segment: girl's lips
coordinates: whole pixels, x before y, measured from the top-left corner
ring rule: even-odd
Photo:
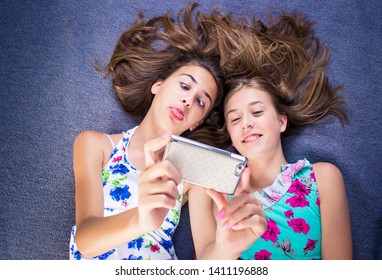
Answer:
[[[182,110],[178,108],[174,107],[170,107],[170,116],[176,120],[178,121],[182,121],[184,118],[184,114]]]
[[[251,135],[247,135],[242,141],[243,143],[252,142],[250,141],[255,141],[263,135],[259,134],[249,134]]]

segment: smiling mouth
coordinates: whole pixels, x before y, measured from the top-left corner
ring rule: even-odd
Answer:
[[[246,143],[250,142],[255,141],[261,137],[263,135],[259,134],[251,134],[247,136],[242,140],[242,143]]]
[[[184,118],[184,114],[182,110],[178,108],[174,107],[170,107],[170,116],[174,119],[178,121],[182,121]]]

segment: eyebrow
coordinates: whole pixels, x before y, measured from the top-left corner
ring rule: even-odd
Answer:
[[[180,75],[184,75],[187,76],[196,84],[198,84],[197,80],[190,74],[184,73]],[[211,104],[213,103],[212,100],[212,99],[209,93],[205,91],[204,90],[204,95],[209,99]]]
[[[249,106],[254,105],[259,103],[264,104],[263,102],[259,101],[254,101],[250,103],[249,102]],[[238,110],[239,109],[232,109],[228,111],[226,115],[228,116],[228,114],[232,113]]]

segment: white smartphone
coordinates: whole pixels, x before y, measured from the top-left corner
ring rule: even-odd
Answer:
[[[217,191],[226,194],[233,195],[239,183],[240,178],[247,164],[247,160],[244,156],[211,146],[192,140],[179,136],[173,135],[171,141],[166,147],[164,155],[164,159],[170,161],[180,172],[183,181],[199,186]]]

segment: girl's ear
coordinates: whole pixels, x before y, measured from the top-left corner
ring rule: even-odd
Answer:
[[[158,81],[154,83],[151,87],[151,93],[155,95],[156,94],[158,93],[160,88],[164,81],[165,80],[158,80]]]
[[[279,117],[280,127],[280,131],[281,133],[285,131],[287,127],[287,125],[288,119],[286,114],[280,114]]]

